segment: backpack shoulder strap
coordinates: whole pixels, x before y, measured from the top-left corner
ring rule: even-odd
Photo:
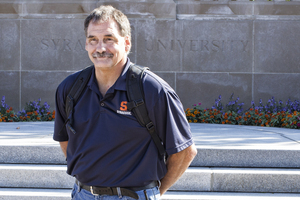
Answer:
[[[163,157],[165,156],[165,150],[163,144],[156,131],[153,123],[149,117],[148,114],[144,99],[144,95],[142,79],[144,75],[145,70],[149,70],[149,68],[140,66],[133,64],[132,63],[128,70],[126,80],[127,96],[129,101],[127,104],[128,109],[134,113],[134,114],[141,126],[146,127],[152,138],[158,150],[159,154]]]
[[[91,76],[94,66],[92,65],[82,70],[76,79],[66,98],[66,105],[65,109],[68,119],[67,121],[69,122],[68,126],[73,133],[76,133],[74,129],[72,128],[73,120],[73,109],[83,91],[89,80]]]

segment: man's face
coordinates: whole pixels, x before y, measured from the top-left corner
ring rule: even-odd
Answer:
[[[88,27],[87,32],[86,43],[85,48],[88,52],[89,57],[94,64],[96,68],[98,67],[104,69],[109,69],[115,67],[122,67],[126,63],[127,59],[127,54],[129,50],[131,45],[130,40],[128,36],[122,37],[119,32],[118,24],[113,20],[108,20],[110,21],[99,23],[90,23]]]

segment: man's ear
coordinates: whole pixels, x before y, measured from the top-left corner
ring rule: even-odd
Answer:
[[[130,51],[131,47],[131,41],[129,36],[125,36],[125,51],[128,53]]]

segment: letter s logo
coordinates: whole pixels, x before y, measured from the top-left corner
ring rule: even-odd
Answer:
[[[123,111],[127,111],[127,101],[122,101],[121,104],[120,110]]]

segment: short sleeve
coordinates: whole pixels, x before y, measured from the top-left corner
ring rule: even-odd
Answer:
[[[152,75],[154,79],[150,85],[146,84],[144,89],[146,100],[147,107],[149,114],[150,119],[152,120],[155,126],[157,132],[164,144],[167,154],[169,155],[180,152],[193,144],[192,134],[190,128],[189,124],[186,118],[184,110],[181,102],[178,96],[172,88],[163,80],[156,76]]]
[[[67,120],[67,118],[65,110],[65,105],[66,97],[72,86],[78,76],[80,72],[80,71],[74,73],[70,75],[61,82],[56,91],[55,100],[55,108],[56,110],[55,115],[54,132],[53,139],[56,141],[68,141],[69,138],[67,132],[66,128],[65,123]]]
[[[65,123],[67,119],[65,111],[65,102],[63,96],[63,86],[61,85],[57,88],[56,92],[55,101],[55,108],[56,110],[55,115],[54,132],[53,139],[56,141],[68,141],[68,137],[65,125]]]

